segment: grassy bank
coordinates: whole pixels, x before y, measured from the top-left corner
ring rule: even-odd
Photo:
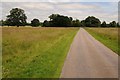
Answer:
[[[120,51],[120,49],[118,49],[118,28],[85,28],[91,35],[101,42],[109,48],[118,54],[119,54],[118,51]]]
[[[14,28],[10,27],[12,28],[3,28],[3,40],[2,44],[3,50],[2,54],[3,58],[2,63],[3,61],[3,77],[6,78],[45,78],[58,78],[60,75],[61,70],[65,59],[71,43],[74,37],[78,30],[78,28]]]

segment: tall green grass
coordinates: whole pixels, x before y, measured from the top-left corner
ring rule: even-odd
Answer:
[[[3,48],[2,52],[3,60],[2,59],[3,65],[3,74],[2,74],[4,78],[59,78],[63,64],[65,59],[71,43],[74,37],[78,30],[78,28],[14,28],[10,27],[12,28],[3,28],[3,37],[2,48]]]
[[[109,48],[115,52],[119,55],[120,53],[119,54],[120,49],[118,47],[118,28],[85,28],[91,35],[101,42]]]

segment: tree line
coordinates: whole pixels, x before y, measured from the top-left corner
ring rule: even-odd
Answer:
[[[119,23],[115,21],[113,21],[107,24],[105,21],[102,22],[97,18],[93,16],[88,16],[85,20],[81,20],[81,22],[79,19],[73,20],[73,18],[71,17],[66,16],[58,14],[53,14],[48,17],[50,19],[49,21],[47,20],[43,21],[45,22],[40,22],[38,18],[37,20],[36,18],[32,20],[31,19],[31,23],[27,23],[27,17],[24,10],[19,8],[12,8],[14,9],[10,10],[10,14],[6,16],[6,20],[5,21],[1,20],[0,23],[1,26],[18,26],[16,27],[23,26],[31,26],[36,27],[40,26],[45,27],[120,27]]]

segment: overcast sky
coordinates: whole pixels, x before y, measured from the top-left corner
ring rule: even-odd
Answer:
[[[6,15],[8,15],[10,10],[13,8],[20,8],[24,10],[26,15],[27,15],[27,21],[29,22],[34,18],[38,18],[40,21],[49,20],[48,17],[50,15],[54,13],[64,15],[71,17],[74,17],[72,18],[82,20],[89,16],[94,16],[98,18],[102,21],[110,22],[116,20],[114,21],[118,21],[118,3],[116,2],[112,2],[113,1],[111,0],[111,2],[71,2],[70,0],[65,0],[62,2],[55,2],[55,0],[40,0],[43,1],[50,1],[48,2],[35,2],[38,0],[29,0],[31,2],[22,2],[23,1],[19,2],[16,2],[16,0],[12,0],[13,1],[14,2],[9,2],[12,1],[10,0],[9,1],[8,3],[7,1],[9,0],[4,0],[5,1],[1,0],[4,2],[2,2],[2,6],[0,6],[0,10],[2,7],[2,16],[0,16],[0,19],[4,19],[5,21]],[[27,1],[27,0],[23,0],[26,1]],[[58,0],[61,1],[63,0]]]
[[[120,0],[0,0],[3,2],[118,2]]]

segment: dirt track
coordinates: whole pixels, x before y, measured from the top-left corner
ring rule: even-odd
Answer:
[[[60,77],[63,78],[118,78],[118,55],[105,46],[94,38],[86,31],[82,28],[81,28],[78,32],[74,39],[73,43],[72,43],[68,54],[62,70],[62,72]]]

